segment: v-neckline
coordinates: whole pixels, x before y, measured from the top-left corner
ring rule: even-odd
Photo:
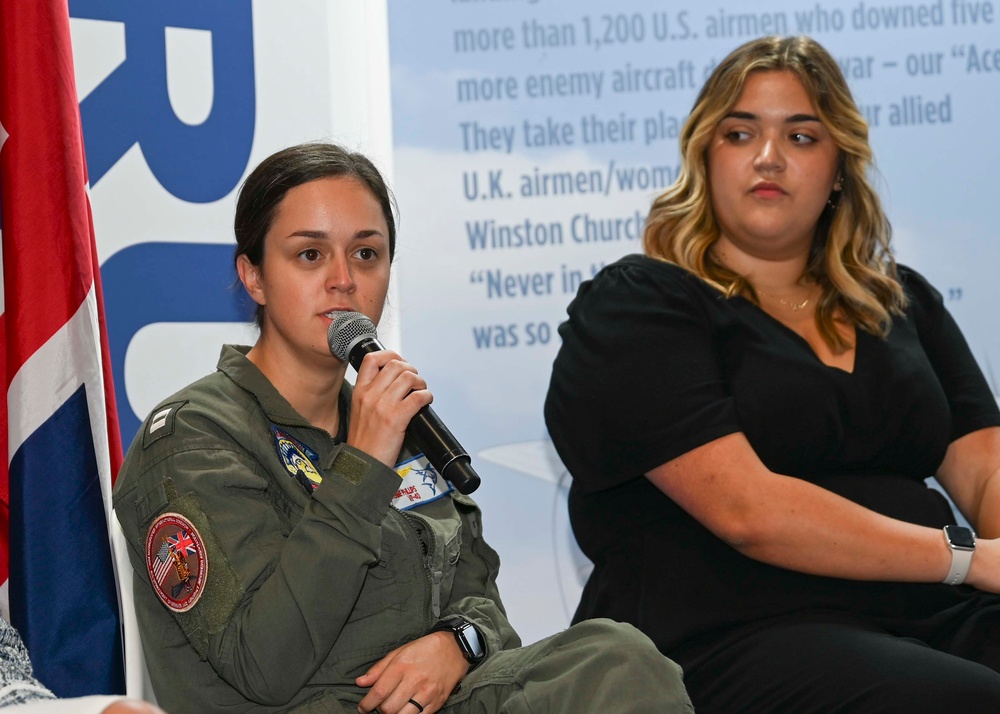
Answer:
[[[806,339],[800,334],[776,318],[752,301],[742,296],[738,296],[774,324],[799,341],[804,348],[808,351],[815,361],[827,369],[837,372],[849,377],[854,375],[857,371],[860,352],[861,332],[854,325],[854,357],[851,370],[846,369],[824,362]]]

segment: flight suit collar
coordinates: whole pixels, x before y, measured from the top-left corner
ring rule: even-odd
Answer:
[[[246,355],[252,347],[245,345],[227,345],[222,346],[217,368],[237,385],[254,396],[265,415],[273,423],[316,430],[274,387],[270,381]],[[341,431],[344,431],[349,422],[352,385],[345,380],[340,389]]]

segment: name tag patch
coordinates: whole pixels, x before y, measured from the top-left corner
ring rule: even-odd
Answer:
[[[146,538],[146,564],[153,588],[160,600],[172,611],[184,612],[192,608],[201,597],[208,572],[208,562],[202,537],[190,521],[179,513],[167,513],[158,517],[151,525]]]
[[[420,455],[397,464],[395,469],[403,481],[393,498],[392,505],[399,510],[408,510],[442,497],[449,493],[453,490],[451,484],[440,475],[429,462],[424,455]]]

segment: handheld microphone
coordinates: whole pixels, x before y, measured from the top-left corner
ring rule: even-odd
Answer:
[[[470,494],[480,486],[481,479],[472,467],[470,457],[458,441],[428,405],[418,411],[409,424],[407,431],[433,467],[449,481],[463,494]],[[348,361],[355,369],[359,369],[365,355],[386,349],[378,340],[374,323],[366,316],[357,312],[338,312],[328,331],[328,342],[332,354],[344,361]]]

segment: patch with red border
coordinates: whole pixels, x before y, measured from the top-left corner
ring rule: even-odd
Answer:
[[[192,608],[201,597],[208,572],[208,562],[204,542],[199,532],[188,519],[177,513],[166,513],[159,516],[150,526],[146,541],[146,564],[153,588],[160,600],[170,609],[176,612],[184,612]]]

